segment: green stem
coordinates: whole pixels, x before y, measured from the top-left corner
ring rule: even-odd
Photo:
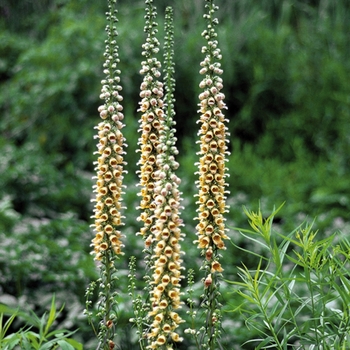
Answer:
[[[274,329],[274,328],[263,304],[262,299],[260,295],[259,289],[260,281],[259,273],[260,269],[260,266],[261,260],[256,271],[254,278],[250,277],[251,283],[251,291],[253,295],[254,300],[256,301],[257,305],[259,308],[261,313],[262,313],[265,325],[267,326],[273,337],[276,345],[279,349],[283,350],[283,348]]]
[[[103,274],[101,281],[104,287],[103,295],[104,297],[104,303],[100,305],[104,308],[103,318],[101,316],[100,327],[100,342],[98,346],[97,350],[102,349],[107,350],[111,349],[110,348],[108,343],[110,339],[112,342],[115,335],[114,329],[115,329],[113,324],[104,331],[107,326],[108,322],[111,321],[111,311],[113,307],[114,301],[113,296],[111,293],[111,289],[113,285],[112,271],[111,264],[113,264],[113,259],[111,259],[109,249],[106,252],[104,264],[105,268],[102,274]]]
[[[256,292],[256,299],[257,297],[259,307],[262,313],[265,320],[267,327],[268,325],[269,330],[271,333],[278,348],[279,349],[283,350],[283,348],[280,342],[272,324],[261,301],[261,299],[259,295],[259,291],[257,289]]]
[[[316,342],[317,347],[319,345],[318,328],[318,323],[316,322],[315,313],[315,308],[314,295],[313,284],[311,280],[311,276],[310,272],[308,268],[310,266],[305,266],[304,269],[306,281],[307,284],[310,292],[311,303],[312,313],[312,321],[314,325],[314,329]],[[307,261],[307,259],[305,256],[305,261]]]

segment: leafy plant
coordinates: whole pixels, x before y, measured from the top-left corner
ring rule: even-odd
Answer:
[[[29,314],[22,311],[12,309],[4,305],[0,305],[0,349],[5,350],[17,349],[40,350],[51,350],[55,349],[70,350],[83,350],[83,345],[70,337],[76,332],[71,332],[64,329],[51,329],[55,326],[55,322],[64,306],[60,310],[56,311],[55,300],[53,296],[49,313],[50,314],[44,314],[40,319],[33,311]],[[12,324],[18,316],[26,321],[26,325],[16,332],[11,334],[7,334]],[[5,314],[10,316],[4,324],[4,316]]]
[[[261,210],[255,212],[244,209],[252,229],[238,229],[245,239],[253,242],[257,246],[261,248],[258,252],[241,248],[235,244],[236,249],[244,250],[244,254],[253,255],[257,260],[257,267],[249,267],[243,264],[237,271],[241,281],[226,281],[234,286],[234,294],[240,297],[241,303],[230,311],[244,316],[247,328],[253,331],[257,336],[246,341],[243,346],[254,345],[255,349],[265,349],[269,348],[280,349],[347,349],[350,344],[348,333],[350,318],[348,307],[350,301],[349,292],[350,288],[349,277],[350,256],[349,252],[350,242],[336,233],[321,239],[317,239],[317,231],[313,231],[312,224],[302,225],[287,235],[276,232],[273,228],[273,219],[280,207],[264,220]]]

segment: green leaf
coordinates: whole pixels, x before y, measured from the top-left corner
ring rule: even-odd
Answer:
[[[236,248],[244,252],[263,259],[265,260],[269,260],[265,257],[261,256],[261,255],[250,250],[244,248],[235,244],[232,240],[230,240],[231,244]],[[243,237],[248,238],[250,240],[256,241],[253,239],[251,239],[251,237],[243,235],[242,231],[240,231]],[[261,242],[257,241],[259,245]],[[268,248],[265,245],[263,246],[266,248]],[[249,232],[251,232],[250,230]]]
[[[66,342],[70,344],[75,348],[73,349],[79,350],[83,350],[83,345],[77,341],[73,339],[66,339]]]
[[[9,335],[0,342],[0,346],[2,344],[6,344],[7,346],[8,347],[4,349],[12,349],[19,343],[21,339],[21,335],[18,333],[14,333]],[[0,348],[1,350],[1,346]]]
[[[55,299],[55,295],[53,295],[51,305],[50,311],[46,326],[44,332],[44,337],[47,334],[50,328],[56,317],[56,312]]]
[[[31,331],[26,332],[21,334],[24,335],[25,338],[29,340],[31,345],[36,349],[39,349],[39,345],[38,338],[39,340],[39,335]]]
[[[47,334],[47,338],[52,338],[50,337],[54,336],[59,339],[64,338],[65,338],[69,337],[77,332],[77,330],[73,331],[69,331],[65,329],[56,329],[58,330],[54,330]]]
[[[3,328],[3,315],[1,312],[0,321],[0,340],[2,340],[5,336],[9,328],[16,317],[17,312],[16,312],[11,315],[11,316],[6,322]]]
[[[249,302],[253,304],[257,304],[256,300],[253,299],[253,298],[246,294],[242,291],[241,292],[240,290],[236,292],[245,299],[249,301]]]
[[[39,349],[39,344],[36,338],[37,335],[35,333],[31,332],[22,332],[21,335],[21,350],[28,350]]]
[[[62,349],[63,350],[73,350],[77,348],[74,347],[66,341],[64,340],[58,340],[57,342],[60,346]]]

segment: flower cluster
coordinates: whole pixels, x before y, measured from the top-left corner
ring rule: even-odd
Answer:
[[[142,212],[138,219],[144,224],[139,233],[144,237],[146,247],[150,248],[153,240],[153,235],[150,229],[153,223],[153,212],[155,205],[153,200],[155,195],[154,192],[156,178],[155,173],[157,169],[156,161],[160,143],[159,136],[164,123],[163,83],[159,81],[161,64],[155,56],[159,50],[159,43],[156,37],[157,29],[157,24],[155,21],[156,12],[151,0],[146,0],[146,20],[145,31],[147,35],[146,43],[142,45],[144,50],[142,53],[145,59],[142,63],[142,68],[140,72],[144,77],[141,87],[140,95],[141,99],[139,109],[142,113],[140,121],[140,128],[141,136],[138,143],[139,143],[141,155],[138,164],[141,167],[139,172],[141,192],[138,194],[142,197],[139,208]]]
[[[121,204],[124,168],[125,140],[121,130],[124,126],[123,122],[124,116],[123,111],[120,81],[120,71],[116,68],[119,62],[117,40],[117,32],[116,27],[117,19],[116,0],[108,0],[109,10],[106,14],[108,23],[106,27],[107,37],[106,42],[104,69],[105,79],[102,80],[101,98],[104,102],[98,109],[102,121],[97,126],[97,150],[98,158],[95,163],[96,177],[96,183],[93,187],[96,194],[94,212],[94,222],[93,226],[96,233],[92,241],[94,259],[99,261],[100,277],[97,283],[92,283],[87,290],[87,308],[86,312],[92,324],[92,312],[87,311],[93,302],[89,299],[94,293],[95,287],[99,289],[96,315],[100,321],[98,329],[99,349],[114,349],[115,324],[117,323],[117,293],[116,289],[117,271],[114,263],[119,254],[123,254],[122,249],[123,245],[121,240],[122,235],[118,227],[122,225]]]
[[[225,95],[220,91],[223,87],[223,82],[220,76],[223,72],[218,61],[222,58],[218,46],[214,24],[218,21],[211,18],[216,6],[207,0],[209,4],[205,5],[209,8],[209,14],[204,15],[209,19],[208,29],[201,34],[207,41],[207,46],[202,47],[202,52],[207,54],[201,64],[200,74],[205,76],[200,83],[200,87],[204,91],[199,95],[200,117],[199,122],[201,125],[198,135],[200,136],[199,167],[199,181],[197,182],[199,190],[197,205],[199,205],[198,212],[198,218],[199,222],[196,227],[198,238],[197,242],[199,248],[204,250],[206,259],[210,264],[210,273],[221,272],[222,270],[220,263],[216,260],[215,251],[225,249],[224,239],[228,238],[225,232],[225,219],[223,214],[227,211],[227,207],[225,203],[226,197],[225,184],[225,167],[227,148],[226,142],[227,128],[225,125],[226,120],[222,110],[227,107],[224,102]],[[206,284],[209,284],[211,276],[208,276]]]
[[[94,216],[95,222],[93,226],[96,233],[95,237],[92,241],[96,260],[101,260],[107,250],[111,250],[118,255],[122,253],[121,233],[118,229],[118,226],[122,225],[121,206],[122,185],[124,172],[123,167],[126,164],[123,157],[125,145],[125,140],[121,131],[124,126],[122,122],[124,118],[121,102],[123,98],[120,94],[122,87],[119,85],[120,81],[120,72],[117,68],[118,59],[118,47],[115,40],[117,35],[116,29],[114,25],[107,27],[108,38],[106,41],[106,46],[104,68],[105,79],[101,81],[102,85],[100,97],[105,103],[98,108],[102,121],[95,127],[98,131],[96,137],[98,139],[97,150],[98,158],[95,169],[97,173],[94,191],[96,194]],[[108,18],[116,22],[116,18],[114,14],[110,13]]]
[[[206,0],[205,6],[208,11],[204,16],[207,20],[207,28],[202,34],[208,44],[201,49],[205,56],[201,64],[200,74],[204,76],[199,86],[203,91],[199,94],[200,118],[197,122],[201,124],[198,134],[200,147],[198,169],[199,180],[196,182],[199,189],[198,199],[197,236],[196,242],[204,257],[202,268],[205,272],[205,276],[203,280],[205,292],[203,296],[202,306],[205,310],[206,316],[206,323],[201,342],[203,349],[216,349],[221,332],[221,324],[219,283],[223,269],[219,260],[221,256],[218,251],[226,249],[224,240],[227,239],[224,214],[227,213],[225,183],[226,174],[227,134],[226,120],[222,110],[226,108],[224,101],[225,96],[221,91],[223,87],[223,81],[220,76],[223,72],[220,65],[221,53],[218,47],[217,34],[214,26],[219,22],[212,16],[217,9],[212,0]]]
[[[167,34],[165,42],[165,86],[166,90],[165,103],[167,110],[160,133],[159,142],[159,152],[156,158],[156,164],[158,169],[155,173],[154,194],[154,204],[155,208],[153,212],[154,223],[151,227],[154,244],[153,254],[151,258],[153,265],[151,300],[153,306],[148,316],[152,319],[151,330],[147,335],[149,339],[148,349],[157,349],[166,344],[169,350],[173,347],[168,344],[169,340],[176,342],[183,340],[175,330],[183,320],[175,310],[181,307],[180,294],[181,264],[181,247],[179,243],[182,239],[183,234],[181,232],[182,221],[179,216],[180,204],[180,193],[178,187],[180,180],[175,174],[178,164],[174,157],[177,153],[173,125],[176,123],[172,120],[174,115],[173,104],[174,99],[173,94],[174,86],[173,71],[173,50],[172,7],[167,7],[166,12],[166,25],[165,30]]]
[[[155,245],[152,257],[153,265],[152,283],[153,287],[151,294],[152,309],[148,315],[153,319],[151,326],[151,332],[147,334],[150,341],[149,349],[157,349],[159,345],[166,345],[169,335],[172,340],[177,342],[182,340],[175,330],[182,321],[179,315],[174,310],[181,307],[180,294],[181,267],[181,247],[179,243],[182,239],[181,229],[182,221],[179,216],[180,202],[180,194],[178,187],[180,180],[173,171],[177,163],[169,161],[164,154],[160,154],[157,158],[157,163],[163,168],[156,173],[159,179],[155,184],[155,202],[157,206],[154,212],[155,222],[152,227],[154,234]]]

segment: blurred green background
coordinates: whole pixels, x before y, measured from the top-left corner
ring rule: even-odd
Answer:
[[[85,286],[98,275],[88,247],[93,234],[90,228],[93,166],[95,146],[93,127],[99,122],[98,112],[105,34],[106,1],[68,0],[0,0],[0,302],[40,312],[49,304],[53,292],[58,302],[67,304],[58,326],[80,329],[75,337],[91,349],[93,336],[83,316]],[[241,207],[260,208],[268,214],[276,204],[286,203],[276,219],[276,228],[285,232],[294,228],[306,219],[317,217],[316,225],[324,235],[337,229],[346,235],[349,231],[350,188],[349,183],[350,131],[350,3],[346,0],[218,0],[219,44],[223,54],[224,83],[230,132],[229,181],[230,194],[227,201],[231,208],[227,217],[229,226],[247,226]],[[185,233],[189,242],[195,239],[195,201],[192,196],[195,192],[195,149],[199,75],[200,49],[204,43],[200,35],[205,25],[202,19],[204,0],[176,0],[175,5],[176,118],[180,168],[178,173],[183,179]],[[128,172],[124,180],[128,187],[124,201],[128,208],[125,213],[126,257],[136,254],[142,266],[142,243],[135,236],[138,198],[136,184],[137,141],[139,88],[142,78],[139,74],[142,44],[144,40],[143,25],[144,8],[143,1],[119,0],[119,40],[126,127]],[[121,286],[120,303],[122,349],[136,344],[135,336],[127,322],[130,315],[130,302],[127,298],[127,259],[120,261]],[[225,334],[225,342],[237,350],[246,338],[238,320],[227,319],[229,334]],[[236,279],[236,267],[244,258],[231,247],[225,253],[225,277]],[[187,243],[185,263],[195,269],[201,264],[196,248]],[[159,37],[162,44],[164,8],[171,2],[155,0],[159,15]],[[242,245],[236,231],[232,229],[229,236]],[[190,349],[191,344],[184,343],[183,349]]]

